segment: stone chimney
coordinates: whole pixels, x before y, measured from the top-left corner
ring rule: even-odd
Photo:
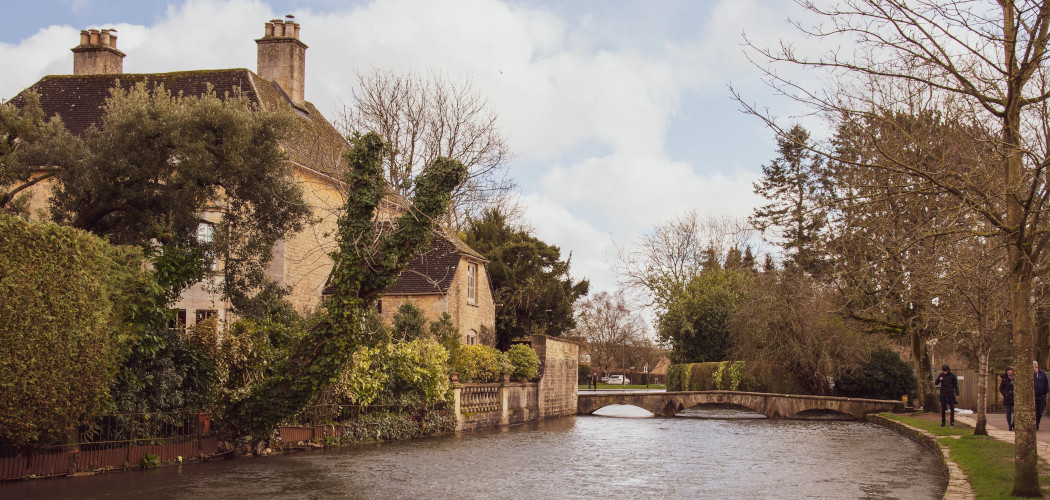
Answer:
[[[300,24],[293,22],[294,16],[289,15],[287,20],[274,19],[266,23],[264,37],[256,40],[258,48],[257,71],[262,78],[276,82],[296,105],[302,106],[304,102],[305,62],[305,52],[308,47],[299,40]]]
[[[115,74],[122,74],[124,53],[116,49],[118,37],[114,34],[116,30],[109,29],[95,30],[81,30],[80,45],[71,49],[74,54],[74,75]]]

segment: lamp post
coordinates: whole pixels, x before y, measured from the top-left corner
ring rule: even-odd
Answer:
[[[645,380],[646,380],[646,389],[650,388],[649,387],[648,374],[648,364],[645,364],[643,368]]]

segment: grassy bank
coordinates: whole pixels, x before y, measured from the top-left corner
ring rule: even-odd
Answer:
[[[950,450],[949,458],[964,471],[977,499],[1004,499],[1019,498],[1010,495],[1013,485],[1014,463],[1013,457],[1014,443],[997,440],[988,436],[974,436],[972,427],[940,427],[939,416],[936,421],[914,416],[908,416],[883,412],[883,416],[926,431],[935,436],[939,443]],[[1050,490],[1050,470],[1044,461],[1041,470],[1040,483],[1045,491]]]

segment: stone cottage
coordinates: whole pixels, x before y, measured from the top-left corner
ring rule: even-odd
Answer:
[[[379,302],[379,312],[386,322],[390,322],[394,313],[405,302],[412,302],[423,310],[428,321],[437,321],[444,312],[449,314],[453,324],[459,329],[461,342],[465,344],[494,343],[495,303],[486,267],[488,260],[465,244],[459,237],[444,230],[436,230],[429,249],[415,257]]]
[[[299,311],[308,311],[318,306],[333,263],[328,253],[333,250],[336,219],[345,199],[345,155],[351,148],[347,141],[305,96],[305,54],[307,47],[300,39],[300,25],[294,21],[275,19],[265,23],[263,36],[257,40],[257,72],[242,68],[142,74],[123,74],[124,53],[117,48],[117,35],[111,30],[83,30],[80,35],[80,44],[71,49],[74,54],[73,75],[47,75],[11,100],[17,105],[25,91],[38,93],[45,116],[60,115],[70,132],[81,135],[92,125],[101,121],[104,103],[114,85],[129,88],[142,81],[161,84],[174,94],[203,95],[209,88],[219,96],[240,92],[263,110],[292,110],[302,122],[296,135],[280,143],[288,155],[295,181],[301,185],[306,201],[313,212],[306,229],[277,243],[267,273],[271,279],[290,288],[289,300]],[[384,300],[384,310],[392,312],[404,299],[418,302],[433,320],[442,312],[449,311],[465,342],[477,342],[482,332],[494,325],[494,305],[484,269],[485,260],[455,237],[435,238],[435,247],[417,258]],[[229,304],[202,283],[185,292],[176,304],[181,324],[192,327],[201,318],[216,317],[223,322],[232,321]],[[30,209],[32,214],[44,214],[52,186],[46,181],[35,185]],[[219,213],[203,213],[197,235],[208,239]],[[398,211],[399,203],[387,199],[377,215],[382,221]],[[222,279],[217,268],[208,279]]]
[[[290,287],[289,300],[301,311],[318,306],[324,282],[333,266],[328,254],[337,213],[344,200],[345,185],[342,180],[345,164],[342,156],[351,148],[346,140],[304,95],[306,45],[300,39],[299,23],[277,19],[266,23],[263,37],[256,40],[258,52],[257,73],[244,68],[141,74],[123,74],[124,53],[117,48],[117,35],[109,29],[81,31],[80,44],[72,49],[74,56],[73,75],[47,75],[22,92],[33,91],[40,95],[42,108],[47,116],[59,115],[72,133],[81,135],[92,125],[101,121],[105,101],[114,85],[129,88],[140,82],[162,85],[174,94],[203,95],[210,88],[219,96],[239,92],[263,110],[292,110],[303,123],[297,134],[280,144],[288,156],[295,182],[300,184],[313,213],[309,224],[304,230],[277,243],[267,273],[276,282]],[[206,290],[202,282],[185,292],[177,304],[179,319],[184,325],[193,325],[199,319],[215,316],[222,321],[229,321],[229,305],[217,295]],[[42,181],[33,194],[31,213],[42,214],[52,187]],[[219,213],[203,213],[198,231],[199,238],[209,238]],[[208,279],[222,279],[217,269]],[[19,103],[22,93],[11,101]]]

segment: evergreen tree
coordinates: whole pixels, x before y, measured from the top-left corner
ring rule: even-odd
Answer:
[[[544,334],[558,336],[575,327],[574,316],[574,305],[577,299],[587,294],[590,285],[586,279],[574,281],[569,274],[570,259],[561,260],[560,249],[536,238],[523,229],[509,225],[504,214],[497,207],[484,210],[481,218],[471,221],[465,235],[466,243],[490,260],[487,269],[496,298],[496,345],[501,349],[508,349],[512,340],[525,338],[532,334]]]
[[[770,202],[756,209],[749,221],[760,231],[774,230],[776,235],[770,240],[780,245],[787,251],[788,267],[795,267],[804,272],[815,274],[819,273],[824,261],[820,248],[822,235],[827,225],[827,219],[821,200],[828,191],[827,175],[821,158],[811,150],[812,145],[809,133],[799,125],[795,125],[778,139],[778,156],[768,165],[762,165],[763,178],[754,184],[754,192],[766,198]]]

